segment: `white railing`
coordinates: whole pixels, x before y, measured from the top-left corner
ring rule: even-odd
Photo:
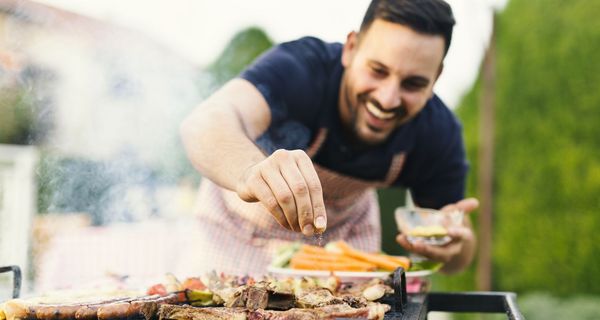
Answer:
[[[17,265],[21,268],[23,276],[23,288],[26,289],[29,285],[27,277],[30,265],[30,252],[32,235],[31,231],[34,214],[36,210],[36,187],[35,170],[38,159],[38,153],[36,148],[31,146],[24,146],[4,145],[0,144],[0,265]],[[1,290],[0,302],[6,295],[10,295],[10,291]],[[3,288],[10,284],[0,283]]]

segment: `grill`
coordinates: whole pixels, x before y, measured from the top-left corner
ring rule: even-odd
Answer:
[[[504,313],[510,320],[520,320],[525,319],[520,312],[516,303],[516,295],[511,292],[467,292],[445,293],[441,292],[419,293],[414,293],[408,294],[406,288],[406,278],[403,268],[399,268],[392,274],[392,285],[395,294],[384,297],[381,302],[385,303],[391,306],[391,310],[386,314],[384,319],[395,320],[420,320],[427,319],[427,314],[432,311],[449,312]],[[21,273],[18,266],[9,266],[5,267],[0,267],[0,273],[13,272],[13,298],[18,298],[20,294],[21,280]]]
[[[420,320],[427,319],[427,315],[429,311],[451,312],[501,313],[506,314],[507,319],[516,320],[520,320],[525,319],[520,312],[516,303],[516,295],[511,292],[468,292],[446,293],[441,292],[419,293],[407,294],[406,287],[406,281],[404,270],[400,268],[394,272],[392,280],[392,285],[394,289],[394,296],[385,297],[383,302],[390,305],[392,309],[386,314],[385,319]]]

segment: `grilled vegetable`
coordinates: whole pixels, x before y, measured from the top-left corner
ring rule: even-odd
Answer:
[[[184,291],[188,302],[193,306],[205,306],[212,305],[214,304],[213,299],[213,293],[207,290],[200,290],[188,289]]]

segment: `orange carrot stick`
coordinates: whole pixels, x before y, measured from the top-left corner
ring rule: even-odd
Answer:
[[[319,255],[319,256],[303,253],[300,252],[294,255],[291,259],[302,260],[311,260],[317,262],[327,262],[345,264],[351,265],[362,266],[366,269],[375,269],[376,265],[375,264],[356,259],[343,255],[337,255],[325,256]]]
[[[410,268],[411,264],[411,262],[409,258],[404,256],[394,256],[382,254],[382,255],[387,257],[392,260],[398,262],[396,263],[400,263],[405,270],[406,271]]]
[[[300,247],[300,252],[304,252],[316,254],[331,254],[331,252],[330,252],[325,249],[321,247],[304,244]]]
[[[305,259],[292,258],[290,262],[290,267],[294,269],[315,270],[340,271],[369,271],[373,269],[365,268],[363,264],[350,263],[344,262],[327,262]]]
[[[368,253],[357,250],[353,248],[344,241],[339,241],[335,243],[338,248],[345,254],[349,256],[353,257],[357,259],[376,264],[380,268],[392,271],[399,267],[405,267],[397,262],[381,256],[377,254]]]

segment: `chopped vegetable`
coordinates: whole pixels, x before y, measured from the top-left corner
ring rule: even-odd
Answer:
[[[343,271],[362,271],[364,272],[379,270],[392,271],[399,267],[409,270],[411,263],[409,258],[401,256],[392,256],[380,253],[369,253],[358,250],[352,247],[344,241],[329,242],[325,247],[296,243],[289,244],[279,249],[271,265],[277,267],[288,267],[293,269],[312,270]]]
[[[292,256],[300,249],[301,244],[296,242],[280,247],[272,261],[271,266],[276,267],[284,267],[288,265]]]
[[[370,262],[376,264],[380,268],[386,270],[392,271],[399,267],[403,267],[407,271],[410,265],[402,263],[394,259],[390,259],[390,256],[380,254],[376,254],[368,253],[357,250],[353,248],[344,241],[338,241],[334,244],[347,255],[363,261]]]
[[[150,287],[147,292],[148,295],[155,295],[166,296],[168,293],[166,287],[162,284],[158,283],[160,284],[156,284]]]
[[[189,289],[202,290],[206,289],[206,285],[201,281],[199,277],[191,277],[186,279],[185,279],[183,283],[181,285],[182,289]]]
[[[365,263],[360,261],[344,260],[332,261],[328,261],[312,259],[300,256],[301,257],[294,256],[290,262],[290,267],[295,269],[314,270],[342,271],[374,271],[375,269],[374,264]]]
[[[206,306],[214,304],[213,299],[213,294],[211,291],[205,290],[193,290],[187,289],[189,290],[185,290],[185,295],[187,299],[188,302],[193,306]]]

